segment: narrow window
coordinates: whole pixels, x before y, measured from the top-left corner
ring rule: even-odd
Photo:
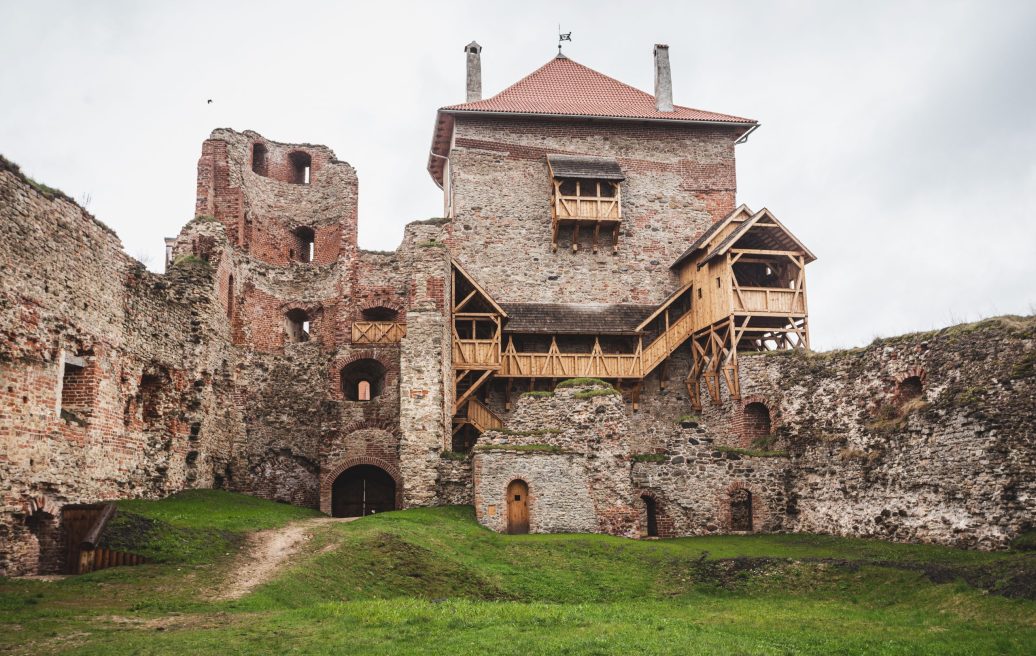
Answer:
[[[253,172],[264,177],[267,176],[267,148],[262,143],[254,143],[252,151],[252,168]]]
[[[721,286],[721,281],[720,277],[717,277],[716,280],[716,284],[717,288],[720,288]]]
[[[304,310],[297,309],[289,311],[286,315],[286,330],[288,341],[297,343],[309,341],[310,335],[311,320],[308,314]]]
[[[310,184],[311,180],[311,156],[306,153],[297,151],[289,154],[289,160],[291,165],[293,177],[292,181],[296,184]]]
[[[310,263],[313,261],[315,252],[315,231],[311,228],[307,226],[300,226],[292,232],[293,238],[295,243],[294,248],[289,250],[289,257],[303,263]]]
[[[769,436],[771,432],[771,426],[770,413],[768,408],[764,403],[758,402],[753,402],[746,405],[743,410],[742,425],[744,442],[749,445],[755,440]]]
[[[82,423],[82,416],[90,412],[93,401],[94,386],[88,373],[85,357],[68,354],[65,354],[63,363],[62,382],[58,412],[59,416],[65,419]]]
[[[358,384],[357,396],[359,401],[367,401],[371,400],[371,387],[370,382],[365,380],[361,380]]]
[[[749,532],[753,530],[752,519],[752,493],[748,490],[743,488],[739,488],[731,492],[730,497],[731,527],[731,531],[745,532]]]
[[[341,370],[341,389],[346,398],[351,401],[369,401],[377,397],[382,393],[386,371],[384,366],[378,361],[374,359],[362,359],[350,363]]]
[[[226,311],[228,319],[233,320],[234,312],[234,277],[231,273],[228,278],[227,291],[227,309]]]
[[[656,500],[652,497],[646,495],[641,497],[645,504],[646,516],[646,527],[648,537],[658,537],[657,520],[657,515]]]

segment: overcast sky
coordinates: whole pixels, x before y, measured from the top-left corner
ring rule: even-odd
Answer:
[[[202,142],[213,128],[254,129],[274,141],[324,143],[357,168],[360,180],[360,245],[376,249],[395,249],[407,221],[441,215],[441,196],[425,169],[436,107],[464,100],[464,45],[475,38],[483,45],[483,92],[489,97],[541,65],[556,53],[557,27],[573,33],[565,54],[597,70],[649,92],[653,91],[652,44],[670,43],[676,104],[755,118],[763,124],[738,151],[738,202],[771,209],[819,258],[807,271],[814,348],[862,345],[874,338],[998,314],[1036,312],[1036,2],[579,2],[305,2],[64,2],[0,0],[0,151],[33,177],[77,198],[121,236],[127,252],[161,270],[164,236],[175,236],[194,211],[196,165]]]

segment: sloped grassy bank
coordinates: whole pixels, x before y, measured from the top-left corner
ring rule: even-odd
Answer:
[[[210,602],[204,591],[220,586],[243,530],[273,527],[313,513],[227,493],[194,492],[159,502],[126,502],[123,515],[153,521],[146,530],[126,529],[127,545],[166,557],[169,562],[132,568],[117,568],[54,583],[0,580],[0,653],[141,654],[369,653],[418,654],[644,653],[649,654],[994,654],[1029,653],[1036,640],[1036,607],[1024,582],[1033,578],[1033,552],[986,553],[809,535],[741,536],[635,541],[596,535],[503,536],[480,528],[467,507],[407,510],[319,528],[306,547],[278,577],[237,602]],[[168,526],[193,547],[181,558]],[[209,549],[200,543],[225,539]]]

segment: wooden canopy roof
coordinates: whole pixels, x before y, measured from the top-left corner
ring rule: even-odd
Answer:
[[[608,158],[583,156],[559,155],[547,155],[547,159],[553,178],[588,178],[592,179],[622,181],[625,177],[619,164],[616,160]]]
[[[655,309],[655,305],[623,304],[561,304],[539,303],[504,303],[509,319],[503,330],[510,333],[569,335],[639,335],[638,323]]]
[[[816,259],[815,255],[799,240],[766,208],[754,213],[747,206],[742,204],[721,221],[712,225],[672,264],[670,268],[676,268],[689,259],[696,257],[701,253],[706,253],[699,261],[703,263],[725,253],[736,244],[740,247],[752,249],[792,251],[801,253],[805,258],[806,264]],[[740,224],[731,231],[724,234],[724,229],[732,224]],[[722,234],[727,235],[719,240]]]

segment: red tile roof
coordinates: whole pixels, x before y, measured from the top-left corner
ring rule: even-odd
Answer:
[[[679,106],[675,106],[673,112],[660,112],[656,109],[654,96],[586,67],[566,57],[555,57],[536,71],[489,99],[443,107],[444,112],[490,112],[619,118],[681,120],[754,124],[755,120]]]
[[[692,123],[727,123],[748,128],[757,124],[755,120],[679,106],[675,106],[673,112],[660,112],[656,109],[654,96],[602,74],[563,56],[558,56],[521,80],[488,99],[444,107],[439,110],[435,135],[428,167],[436,182],[442,184],[443,159],[451,139],[454,115],[490,113],[553,116],[571,116],[621,120],[649,120],[684,121]]]

